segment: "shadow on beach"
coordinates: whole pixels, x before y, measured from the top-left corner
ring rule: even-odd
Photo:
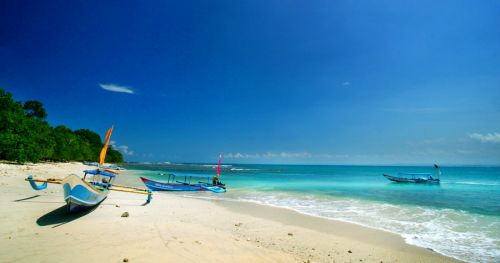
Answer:
[[[41,195],[36,194],[38,195],[35,195],[30,197],[14,200],[12,201],[14,202],[20,202],[36,198],[40,196]]]
[[[54,225],[53,228],[58,227],[65,224],[77,219],[88,214],[94,210],[97,206],[77,212],[73,213],[69,213],[67,205],[64,205],[38,218],[36,222],[39,226],[43,226]]]

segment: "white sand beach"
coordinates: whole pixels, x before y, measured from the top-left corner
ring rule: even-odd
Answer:
[[[62,178],[72,173],[82,175],[81,171],[89,168],[79,163],[54,163],[19,165],[0,163],[0,262],[121,262],[125,260],[129,262],[457,262],[457,260],[443,256],[430,250],[409,245],[397,235],[352,224],[303,215],[290,210],[240,202],[192,199],[173,193],[154,193],[152,204],[144,205],[145,196],[116,192],[111,192],[106,200],[93,210],[76,214],[68,214],[64,202],[60,185],[50,185],[43,191],[34,191],[23,179],[31,174],[37,177],[49,177]],[[132,171],[122,171],[120,175],[124,182]],[[125,212],[129,212],[129,217],[120,217]]]

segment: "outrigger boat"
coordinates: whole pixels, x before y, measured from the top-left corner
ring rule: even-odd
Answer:
[[[93,170],[85,170],[83,178],[73,174],[63,179],[55,179],[51,178],[47,179],[41,179],[35,178],[31,175],[24,180],[28,181],[34,190],[42,190],[46,188],[48,183],[55,184],[62,184],[64,192],[64,199],[68,206],[69,211],[72,212],[95,206],[102,202],[107,196],[110,190],[131,193],[148,195],[147,196],[146,204],[150,202],[152,197],[152,193],[151,190],[116,184],[113,183],[118,173],[115,171],[108,169],[103,169],[102,166],[104,162],[109,141],[113,128],[112,126],[107,132],[104,146],[101,152],[99,165],[97,169]],[[36,182],[41,182],[41,185],[37,185]]]
[[[440,182],[439,175],[440,177],[441,173],[439,168],[435,163],[434,166],[437,170],[437,178],[433,178],[433,174],[429,173],[398,173],[398,176],[390,176],[392,175],[383,174],[384,177],[391,181],[397,182],[400,183],[409,183],[430,184],[439,184]]]
[[[162,182],[153,180],[143,177],[140,178],[146,186],[151,190],[156,191],[211,191],[217,193],[222,193],[226,192],[226,188],[224,184],[219,181],[221,161],[222,159],[222,155],[220,155],[219,162],[217,167],[217,171],[215,176],[211,175],[199,174],[177,174],[173,173],[169,174],[159,174],[162,175],[168,175],[167,182]],[[202,178],[207,179],[208,182],[199,181],[196,183],[192,182],[193,178],[195,179]],[[212,183],[209,183],[211,179]]]

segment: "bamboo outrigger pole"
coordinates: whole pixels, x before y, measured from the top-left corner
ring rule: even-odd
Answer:
[[[26,178],[25,177],[25,181],[27,181],[40,182],[45,183],[62,184],[62,180],[60,179],[51,178],[45,179],[34,178],[31,175]]]
[[[57,184],[62,184],[62,180],[60,179],[48,178],[50,179],[41,179],[35,178],[31,175],[29,175],[26,179],[25,177],[25,181],[29,181],[30,184],[33,189],[37,190],[41,190],[46,189],[48,183]],[[36,185],[36,182],[41,182],[44,184],[40,185]]]
[[[112,184],[110,188],[107,188],[110,190],[130,193],[143,194],[148,195],[148,203],[151,201],[152,191],[147,189],[135,187],[116,184]],[[51,178],[45,179],[35,178],[31,175],[26,178],[23,180],[30,182],[31,186],[35,189],[38,190],[42,190],[46,188],[48,183],[57,184],[62,184],[62,179],[60,179]],[[39,182],[44,184],[41,185],[36,185],[35,182]],[[124,188],[122,189],[119,188]]]
[[[123,185],[119,184],[112,184],[113,187],[127,188],[141,191],[147,191],[147,189],[143,188],[136,187]]]
[[[142,194],[151,195],[151,193],[146,190],[142,191],[132,190],[125,189],[109,188],[109,190],[125,192],[129,193],[133,193]]]

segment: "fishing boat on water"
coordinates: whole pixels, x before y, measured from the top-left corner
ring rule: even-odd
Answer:
[[[219,160],[216,172],[216,175],[196,174],[178,174],[174,173],[166,174],[159,174],[164,176],[168,176],[166,182],[157,181],[153,180],[143,177],[140,178],[146,186],[151,190],[156,191],[211,191],[217,193],[222,193],[226,192],[225,184],[221,183],[219,180],[221,163],[222,159],[222,153],[219,157]],[[200,181],[200,179],[205,179],[205,181]],[[193,183],[193,179],[195,180]]]
[[[56,179],[52,178],[44,179],[35,178],[31,175],[24,179],[29,182],[31,186],[34,190],[42,190],[46,188],[48,183],[55,184],[62,184],[64,192],[64,199],[67,204],[69,212],[73,212],[95,206],[105,200],[110,190],[131,193],[148,195],[147,196],[146,204],[150,202],[152,193],[150,190],[117,184],[113,184],[118,174],[115,170],[101,168],[104,167],[103,166],[109,141],[113,128],[112,126],[107,132],[104,146],[100,154],[100,160],[99,164],[95,170],[85,170],[83,178],[73,174],[68,176],[63,179]],[[41,185],[37,185],[36,182],[41,182]]]
[[[391,181],[399,183],[409,183],[430,184],[437,184],[441,183],[439,178],[441,174],[439,167],[435,164],[434,165],[434,166],[437,171],[436,174],[437,174],[436,178],[432,173],[398,173],[398,176],[392,176],[387,174],[383,174],[384,177]]]

